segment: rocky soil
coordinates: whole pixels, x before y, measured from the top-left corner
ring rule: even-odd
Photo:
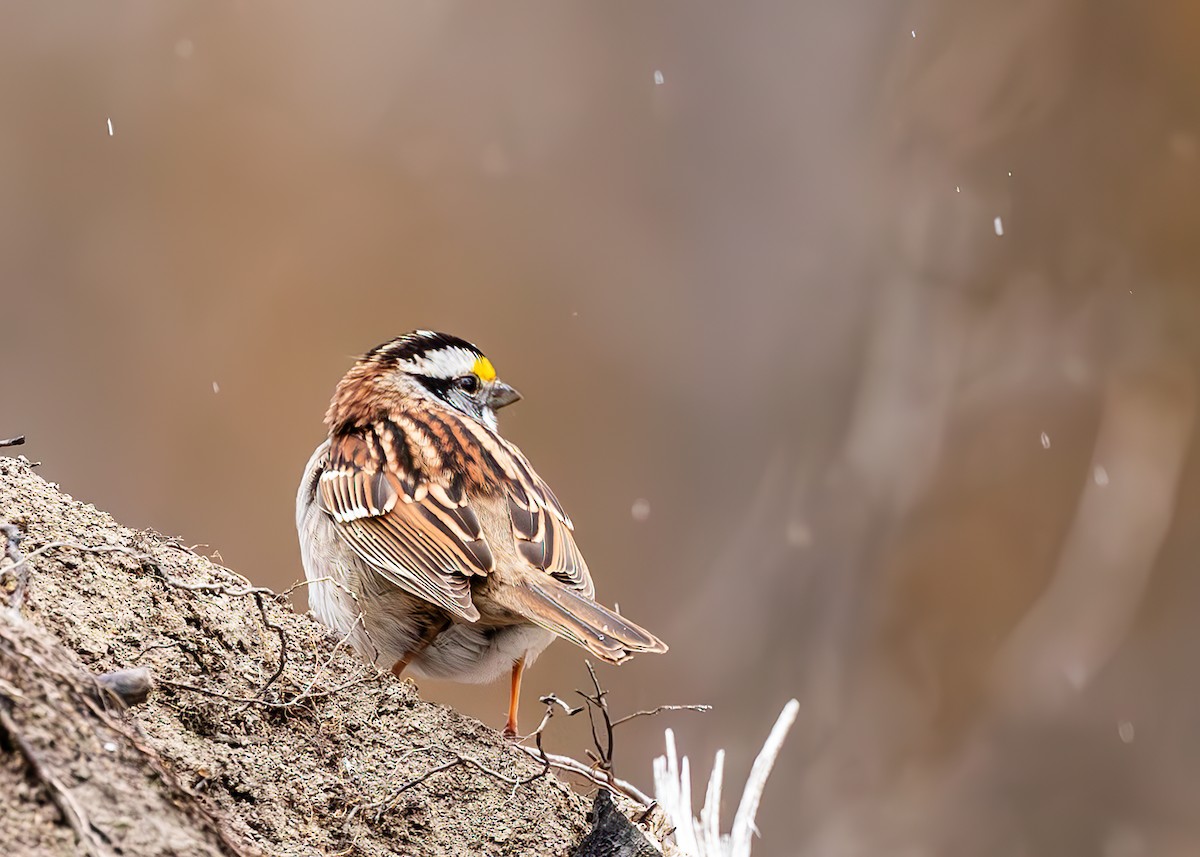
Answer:
[[[247,580],[169,538],[120,526],[106,514],[44,482],[24,460],[0,457],[0,519],[18,526],[22,540],[0,567],[0,582],[10,596],[24,569],[29,576],[23,607],[0,610],[0,852],[9,855],[438,855],[568,855],[587,831],[586,802],[526,755],[508,746],[495,731],[448,709],[420,701],[414,686],[367,668],[309,617],[293,613],[285,598],[252,588]],[[127,708],[97,688],[94,676],[132,667],[152,669],[156,685],[146,702]],[[28,560],[22,570],[12,562],[18,551]]]

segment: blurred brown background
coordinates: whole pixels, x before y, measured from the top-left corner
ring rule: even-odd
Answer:
[[[915,0],[897,4],[853,3],[7,3],[0,32],[0,274],[4,381],[0,436],[24,433],[45,477],[130,523],[206,544],[253,581],[282,588],[301,576],[293,526],[293,493],[333,386],[357,353],[415,326],[447,330],[477,342],[527,400],[504,414],[503,430],[524,448],[570,510],[602,596],[668,639],[672,653],[601,673],[620,711],[666,702],[713,702],[716,712],[631,723],[619,737],[618,772],[644,785],[668,724],[700,768],[724,745],[738,784],[785,699],[803,703],[760,814],[758,855],[1180,855],[1200,852],[1200,577],[1195,573],[1200,482],[1195,449],[1200,269],[1200,12],[1194,3]],[[583,686],[581,653],[559,643],[529,676],[525,719],[536,717],[536,694]],[[498,725],[505,690],[422,683],[422,691]],[[580,754],[583,733],[563,729],[554,748]]]

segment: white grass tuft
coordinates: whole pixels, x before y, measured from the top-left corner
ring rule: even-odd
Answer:
[[[689,857],[750,857],[755,817],[768,777],[785,739],[797,716],[799,704],[794,698],[785,705],[752,767],[729,835],[720,834],[719,812],[723,780],[724,750],[719,750],[716,754],[699,818],[694,817],[692,805],[690,766],[688,758],[678,756],[673,732],[668,728],[665,733],[666,755],[654,759],[655,798],[675,827],[676,847]]]

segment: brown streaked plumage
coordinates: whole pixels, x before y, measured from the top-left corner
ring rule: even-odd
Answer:
[[[520,398],[516,391],[497,379],[490,363],[472,344],[446,334],[417,331],[376,347],[356,363],[337,386],[325,419],[330,433],[310,458],[297,498],[297,523],[313,612],[336,632],[348,638],[364,656],[393,670],[467,681],[489,681],[511,670],[512,690],[506,734],[515,735],[520,675],[555,636],[564,637],[604,660],[619,664],[637,652],[663,652],[668,648],[652,634],[593,601],[593,580],[573,538],[572,523],[555,496],[518,449],[498,434],[494,410]]]

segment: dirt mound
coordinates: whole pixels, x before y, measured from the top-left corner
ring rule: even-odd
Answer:
[[[168,538],[119,526],[110,516],[59,492],[18,459],[0,458],[0,518],[21,528],[29,578],[24,607],[0,617],[0,792],[6,795],[0,849],[4,854],[159,854],[566,855],[587,831],[585,802],[528,756],[507,746],[496,732],[451,710],[419,701],[413,686],[376,673],[337,645],[314,620],[293,613],[283,600]],[[136,666],[150,667],[157,683],[147,702],[126,710],[97,690],[92,676]],[[9,560],[0,579],[10,591],[17,577]]]

